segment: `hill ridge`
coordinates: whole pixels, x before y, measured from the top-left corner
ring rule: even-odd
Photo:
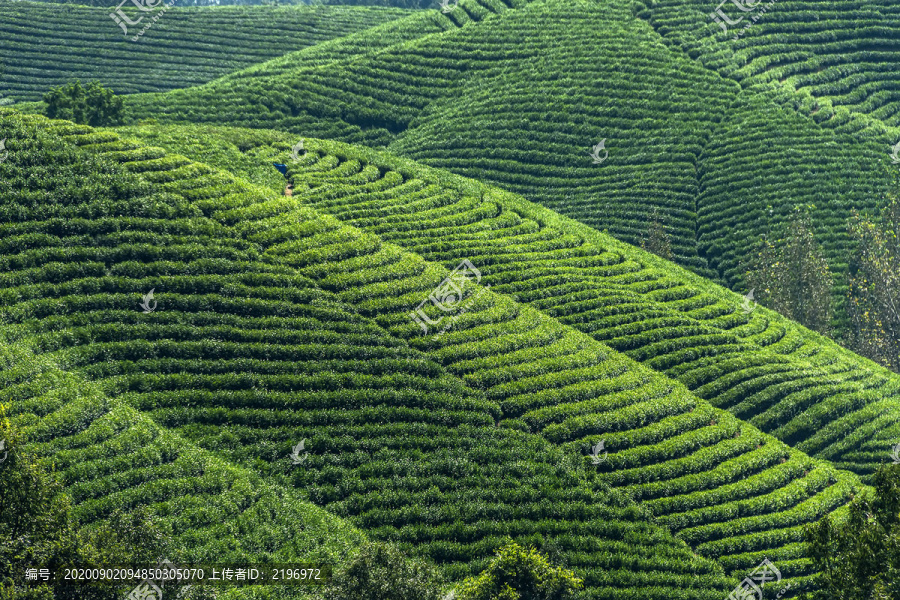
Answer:
[[[405,315],[413,299],[439,281],[448,271],[434,269],[404,251],[321,216],[301,233],[280,215],[305,195],[241,209],[218,203],[203,204],[218,221],[238,227],[248,239],[266,243],[268,260],[297,268],[389,330],[449,367],[472,386],[500,402],[508,416],[508,426],[541,431],[546,438],[584,456],[588,437],[608,436],[610,465],[619,465],[600,477],[649,502],[658,518],[685,537],[704,554],[718,558],[734,576],[758,563],[765,556],[782,559],[786,573],[797,585],[806,580],[808,561],[802,557],[802,525],[823,511],[838,509],[859,484],[858,480],[786,447],[696,398],[684,388],[624,357],[612,360],[597,342],[532,309],[507,302],[489,292],[436,341],[415,336],[418,327]],[[702,457],[704,469],[736,459],[720,475],[739,479],[725,489],[747,495],[747,501],[725,502],[717,493],[701,492],[664,499],[659,491],[676,484],[690,490],[699,483],[688,465]],[[327,170],[316,169],[319,158],[317,141],[303,163],[312,167],[311,176],[320,181],[333,170],[359,185],[379,185],[388,190],[379,169],[348,168],[324,156]],[[710,427],[706,450],[664,458],[658,453],[676,441],[660,443],[659,435],[669,436],[689,423],[694,428]],[[509,351],[509,359],[498,362],[496,368],[479,367],[479,356]],[[746,468],[760,460],[773,463],[771,474],[755,474]],[[742,510],[746,515],[729,525],[705,523],[708,519],[718,520]],[[598,407],[617,398],[620,408],[613,416]],[[660,465],[633,470],[626,466],[649,459]],[[682,513],[677,508],[685,498],[692,498],[694,509]],[[677,475],[655,484],[651,479],[662,474],[659,467]],[[318,191],[337,199],[335,186],[320,185]],[[638,379],[617,376],[622,370],[642,373]],[[764,504],[767,517],[760,515],[755,493]],[[397,265],[392,275],[381,272],[386,265]],[[790,460],[777,467],[784,452]],[[628,438],[639,446],[629,450]]]
[[[128,107],[136,118],[158,113],[164,121],[185,121],[187,105],[217,107],[203,110],[202,121],[292,131],[301,135],[385,148],[421,162],[501,186],[636,245],[646,233],[648,216],[657,209],[679,263],[730,286],[740,286],[739,262],[767,228],[786,224],[797,204],[811,209],[831,267],[838,272],[833,297],[839,310],[844,302],[847,235],[836,223],[853,208],[870,213],[897,178],[885,165],[889,130],[883,124],[840,107],[831,112],[826,103],[771,81],[743,89],[741,84],[660,35],[635,6],[626,2],[570,4],[544,0],[493,16],[494,21],[418,38],[363,56],[308,71],[299,63],[295,73],[283,70],[269,78],[261,65],[252,84],[211,86],[162,101],[135,96]],[[590,165],[586,153],[601,138],[613,156],[600,167]],[[772,181],[770,173],[799,168],[822,184],[810,187],[804,179]],[[248,112],[239,107],[253,104],[264,85],[268,113]],[[780,141],[772,148],[743,140],[746,133]],[[668,115],[665,121],[651,119],[660,109]],[[839,330],[849,325],[839,318],[834,325]]]
[[[322,172],[309,183],[333,185],[354,173],[353,180],[370,172],[380,186],[391,183],[361,210],[340,206],[343,200],[328,200],[325,187],[320,191],[325,203],[313,196],[315,206],[452,268],[460,258],[446,251],[455,245],[439,238],[455,239],[462,255],[467,245],[478,251],[468,258],[494,263],[491,247],[501,252],[505,264],[499,264],[502,287],[492,281],[493,288],[512,294],[531,289],[523,299],[609,344],[684,383],[715,403],[741,392],[753,397],[756,404],[769,410],[754,423],[781,429],[780,435],[797,435],[790,429],[808,417],[816,420],[801,429],[800,448],[865,476],[886,459],[898,433],[895,418],[886,422],[897,396],[897,375],[770,311],[754,305],[751,315],[741,314],[743,298],[651,254],[639,250],[507,192],[434,169],[381,152],[336,143],[326,145]],[[573,240],[564,244],[584,255],[581,267],[567,271],[589,275],[589,255],[606,253],[606,272],[590,286],[599,291],[613,286],[621,297],[605,301],[607,312],[641,298],[645,305],[630,318],[636,322],[645,311],[656,327],[671,327],[671,343],[687,344],[681,355],[664,348],[637,330],[629,332],[613,322],[598,329],[596,325],[612,318],[597,313],[605,304],[570,303],[571,309],[557,304],[558,292],[537,293],[536,285],[564,291],[565,273],[542,279],[538,271],[509,270],[511,265],[528,263],[510,254],[531,252],[526,237],[517,234],[509,240],[522,239],[513,247],[502,236],[511,218],[523,219],[519,229],[534,221],[537,230],[562,231]],[[408,179],[445,183],[471,198],[465,207],[443,198],[444,213],[460,223],[443,229],[431,228],[432,243],[416,235],[403,221],[425,223],[435,214],[428,203],[396,204],[389,189],[404,189],[396,183]],[[233,148],[247,131],[199,127],[184,130],[217,141],[217,147]],[[291,136],[273,134],[258,159],[277,158],[292,146]],[[165,130],[181,137],[182,128],[151,128],[155,142],[167,145]],[[303,182],[315,173],[295,165],[296,194],[302,194]],[[751,347],[767,347],[764,362],[740,355]],[[740,415],[754,417],[754,403],[736,407]],[[535,239],[531,245],[550,256],[546,243]],[[500,232],[494,242],[482,238],[488,229]],[[608,269],[622,260],[627,269],[619,274]],[[228,165],[243,154],[235,148],[228,155]],[[460,221],[468,211],[475,217],[469,226]],[[432,210],[412,219],[407,211]],[[696,338],[698,326],[712,336]],[[363,191],[362,180],[346,189]],[[574,287],[568,291],[584,297],[586,291]],[[205,152],[206,161],[225,160]],[[500,218],[485,218],[499,211]]]
[[[420,351],[390,342],[380,357],[378,341],[392,339],[375,326],[351,317],[291,266],[277,264],[273,251],[259,258],[255,273],[227,262],[258,247],[285,248],[309,236],[338,243],[290,256],[312,265],[340,251],[339,222],[249,186],[233,176],[175,155],[141,154],[139,145],[106,132],[64,123],[30,120],[57,156],[44,170],[67,164],[101,166],[119,181],[123,175],[110,164],[88,160],[93,145],[136,177],[144,193],[161,193],[155,206],[148,196],[118,204],[117,211],[168,211],[167,219],[131,219],[125,229],[104,217],[71,221],[60,230],[57,215],[38,205],[40,220],[16,219],[5,231],[28,236],[55,252],[43,256],[53,264],[62,257],[53,237],[69,236],[67,258],[81,258],[82,272],[43,270],[43,278],[57,279],[50,288],[32,279],[3,291],[5,301],[14,303],[0,314],[14,339],[26,339],[159,423],[198,445],[252,466],[261,474],[307,489],[311,499],[380,539],[393,539],[416,554],[440,561],[455,579],[479,568],[505,533],[538,544],[543,536],[555,539],[589,582],[588,598],[629,598],[640,588],[651,597],[718,598],[731,584],[716,563],[694,555],[639,507],[540,437],[494,424],[494,406],[421,357]],[[310,439],[310,469],[290,470],[280,450],[287,435]],[[227,325],[254,311],[267,314],[272,326],[266,334],[257,327],[240,327],[243,337],[263,335],[264,344],[230,344],[237,331]],[[117,308],[129,293],[155,283],[159,308],[148,315]],[[197,215],[189,230],[216,237],[215,258],[207,257],[196,235],[192,245],[172,236],[185,226],[181,215]],[[73,243],[92,230],[101,256],[113,247],[112,262],[103,270],[83,257],[92,250]],[[26,250],[1,258],[18,272],[41,256]],[[25,138],[14,136],[9,144],[18,159],[37,150]],[[28,403],[13,402],[18,421],[34,420]],[[285,315],[319,317],[319,326],[281,319]],[[15,176],[21,166],[13,156],[0,169]],[[338,336],[315,345],[301,343],[305,336],[327,336]],[[315,410],[334,401],[344,395],[343,410]],[[162,260],[122,260],[119,256],[166,257]],[[357,235],[353,244],[370,244],[372,236]],[[103,186],[91,185],[95,195],[105,203]],[[220,327],[207,333],[214,312]],[[106,289],[101,294],[79,295],[90,288]],[[352,361],[354,345],[366,354]],[[229,427],[216,424],[227,411]],[[441,267],[434,265],[429,276],[440,277]],[[213,222],[198,217],[220,212]],[[76,203],[66,210],[87,210]]]

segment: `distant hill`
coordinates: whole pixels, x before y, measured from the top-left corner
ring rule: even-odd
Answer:
[[[114,4],[105,1],[98,7],[0,0],[0,63],[4,67],[0,76],[0,97],[8,101],[36,101],[52,87],[78,78],[84,82],[96,79],[119,94],[169,90],[198,85],[245,67],[403,17],[410,13],[399,9],[329,6],[184,8],[181,2],[168,10],[138,42],[133,42],[109,16]],[[130,27],[130,35],[136,35],[149,20]]]
[[[165,122],[200,122],[280,130],[388,149],[421,162],[499,185],[634,245],[647,236],[649,216],[656,211],[671,240],[676,260],[701,275],[739,289],[743,282],[739,265],[762,235],[779,230],[797,207],[808,211],[836,277],[834,297],[839,306],[844,302],[849,241],[844,225],[852,210],[873,212],[881,198],[898,187],[898,169],[890,162],[890,147],[900,139],[900,131],[868,115],[852,111],[773,83],[747,87],[727,69],[717,69],[713,58],[726,54],[727,39],[705,43],[706,60],[666,39],[626,1],[596,2],[464,0],[452,12],[424,11],[388,25],[405,31],[405,40],[369,55],[335,56],[331,63],[301,52],[191,90],[131,98],[127,108],[134,119],[154,116]],[[602,141],[598,165],[589,154]],[[898,15],[886,10],[882,16],[889,21]]]
[[[844,0],[826,0],[812,4],[798,0],[757,0],[743,4],[751,10],[743,11],[732,5],[722,5],[721,10],[736,25],[729,25],[722,17],[717,24],[709,14],[716,11],[704,0],[656,0],[640,3],[638,17],[648,22],[671,46],[687,53],[708,67],[740,82],[745,89],[782,89],[807,103],[806,110],[819,124],[830,120],[840,106],[870,116],[889,126],[900,126],[900,96],[896,88],[900,50],[896,43],[900,22],[900,5],[890,0],[872,0],[862,3]]]

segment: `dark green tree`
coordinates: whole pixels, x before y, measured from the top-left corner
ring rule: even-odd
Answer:
[[[877,217],[862,216],[855,211],[850,226],[850,233],[856,247],[850,266],[848,309],[850,325],[850,345],[852,350],[900,373],[900,241],[897,236],[900,231],[900,200],[893,196]]]
[[[900,600],[900,464],[880,467],[875,476],[875,494],[866,492],[852,499],[846,517],[839,519],[828,516],[806,530],[808,552],[817,570],[817,591],[804,596],[804,600]]]
[[[23,580],[26,568],[48,569],[52,575],[60,574],[66,566],[101,567],[138,564],[154,565],[161,556],[177,562],[180,557],[170,545],[168,532],[143,506],[129,512],[118,510],[91,529],[78,531],[71,510],[71,502],[58,480],[22,449],[23,435],[5,416],[4,406],[0,406],[0,482],[0,600],[120,600],[133,584],[114,587],[106,585],[60,585],[42,584],[25,587]]]
[[[744,265],[746,288],[754,290],[756,300],[761,304],[809,328],[826,335],[830,334],[833,313],[832,300],[833,278],[821,248],[814,235],[809,215],[797,213],[775,239],[768,238],[762,241],[756,252]]]
[[[510,540],[497,550],[496,556],[485,570],[477,576],[466,579],[456,591],[456,600],[564,600],[571,597],[572,593],[583,588],[583,581],[575,576],[572,571],[551,565],[535,548],[524,548]]]
[[[674,256],[672,252],[670,239],[659,217],[658,211],[654,209],[651,215],[651,220],[646,234],[641,243],[641,248],[648,251],[658,256],[667,260],[674,260]]]
[[[115,96],[112,90],[104,88],[98,81],[92,81],[85,87],[77,80],[68,84],[51,89],[44,95],[43,100],[47,105],[46,114],[49,118],[69,120],[94,127],[115,125],[122,124],[123,102],[122,98]]]
[[[0,438],[3,448],[0,452],[0,523],[0,600],[50,600],[54,598],[54,589],[48,584],[27,587],[22,584],[25,568],[48,568],[53,573],[64,564],[77,560],[77,536],[73,525],[69,498],[62,491],[60,484],[21,449],[22,441],[21,434],[11,425],[0,405]]]

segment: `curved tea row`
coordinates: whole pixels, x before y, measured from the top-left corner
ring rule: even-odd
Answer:
[[[5,68],[0,84],[0,95],[19,101],[38,101],[50,88],[79,78],[84,82],[96,79],[119,94],[165,91],[199,85],[240,69],[406,16],[410,10],[331,6],[307,7],[242,6],[187,8],[172,6],[136,43],[131,41],[157,12],[140,13],[129,1],[123,8],[130,19],[139,23],[128,27],[127,33],[109,17],[116,7],[89,7],[71,4],[63,5],[41,2],[10,2],[0,4],[0,50]]]
[[[736,578],[769,556],[798,587],[810,574],[810,562],[803,556],[802,527],[845,504],[860,482],[853,476],[791,448],[690,393],[685,387],[627,358],[589,336],[494,291],[508,292],[523,300],[528,291],[503,281],[531,261],[544,282],[590,263],[594,281],[602,280],[603,265],[626,275],[634,271],[614,251],[592,255],[590,245],[505,209],[491,198],[481,200],[476,183],[461,195],[450,180],[414,177],[409,164],[393,169],[346,155],[347,147],[334,144],[335,153],[319,153],[326,145],[319,142],[292,169],[298,191],[307,183],[309,193],[253,203],[250,197],[215,192],[216,187],[179,178],[174,185],[198,188],[194,204],[212,219],[239,232],[241,238],[258,245],[266,263],[299,272],[315,281],[317,286],[437,364],[493,407],[482,412],[500,420],[500,431],[516,431],[545,440],[570,461],[637,500],[700,555],[715,559]],[[288,375],[295,369],[305,373],[304,361],[294,360],[290,366],[271,362],[258,366],[279,377],[280,400],[273,407],[255,391],[252,396],[233,395],[228,403],[243,403],[230,436],[224,437],[213,415],[226,415],[222,400],[204,391],[193,397],[208,413],[176,406],[183,388],[174,388],[161,408],[157,390],[138,401],[159,420],[243,461],[257,460],[265,450],[277,461],[269,434],[287,421],[311,433],[334,426],[348,432],[341,449],[352,453],[352,461],[363,464],[382,447],[353,434],[357,425],[375,437],[388,427],[370,424],[382,412],[373,409],[358,417],[349,409],[338,421],[335,414],[311,415],[290,410],[290,394],[303,379]],[[470,260],[479,267],[483,283],[492,285],[440,337],[424,336],[408,314],[446,276],[447,270],[401,248],[381,241],[425,232],[432,247],[457,255],[482,247]],[[345,489],[369,490],[344,479],[334,469],[332,486],[322,489],[320,500],[336,499]],[[339,216],[346,210],[366,232],[296,204],[298,200]],[[584,455],[602,439],[609,455],[599,468]],[[399,471],[385,462],[366,472],[383,488],[382,470]],[[361,499],[330,504],[339,512],[353,506],[378,507]],[[109,141],[75,136],[69,138],[101,151]],[[629,292],[625,281],[609,283],[610,297]],[[158,368],[175,370],[174,345]],[[498,237],[497,232],[519,228],[523,239]],[[406,444],[418,447],[428,436],[425,429]],[[480,422],[475,403],[465,411],[465,418]],[[127,162],[130,170],[143,171],[151,161]],[[551,261],[540,255],[555,249],[568,254]],[[299,406],[315,402],[312,387]],[[430,407],[430,419],[451,419]],[[195,344],[187,355],[211,351]],[[589,571],[597,581],[605,577],[601,568]],[[433,254],[423,237],[418,249]],[[293,476],[305,485],[306,473]],[[236,361],[220,368],[231,372]],[[437,173],[422,167],[422,176]],[[249,355],[243,364],[255,364]]]
[[[794,90],[801,90],[822,101],[823,119],[832,116],[836,107],[844,107],[880,120],[889,125],[900,126],[900,97],[897,92],[898,75],[896,67],[900,54],[896,41],[900,27],[900,11],[895,3],[885,0],[866,2],[827,0],[814,5],[796,0],[760,1],[744,4],[753,10],[741,11],[733,5],[721,6],[729,20],[738,22],[733,26],[716,24],[710,16],[718,6],[705,0],[663,0],[645,4],[638,15],[647,21],[667,40],[707,65],[741,81],[744,86],[774,82]]]
[[[503,414],[499,404],[360,312],[359,307],[320,284],[322,272],[352,253],[366,261],[376,238],[240,181],[226,173],[105,132],[33,118],[20,122],[9,144],[11,158],[0,166],[2,295],[0,314],[8,345],[25,345],[72,376],[86,379],[122,406],[149,418],[168,433],[251,470],[264,481],[292,487],[318,505],[350,521],[374,538],[395,541],[410,553],[435,560],[454,579],[480,570],[504,535],[552,549],[587,581],[584,598],[721,598],[733,583],[714,562],[696,555],[624,495],[581,466],[577,456],[540,436],[496,424]],[[17,420],[51,454],[67,445],[60,431],[44,425],[49,412],[69,409],[68,397],[55,395],[54,377],[22,376],[22,366],[11,360],[2,375],[16,385],[8,392]],[[152,486],[136,465],[92,446],[88,434],[82,453],[96,456],[88,469],[74,457],[64,468],[78,502],[110,495],[109,505],[134,494],[128,487]],[[180,486],[186,503],[215,515],[205,500]],[[301,252],[305,238],[329,244]],[[277,252],[293,245],[298,249],[285,261]],[[111,462],[127,470],[114,477]],[[41,195],[26,179],[42,183]]]
[[[466,182],[386,156],[327,142],[301,162],[292,164],[292,177],[298,188],[304,183],[314,189],[300,196],[302,201],[451,269],[463,256],[477,265],[494,289],[507,293],[682,383],[701,397],[806,452],[866,476],[888,458],[889,449],[900,435],[897,420],[898,376],[777,315],[752,305],[746,315],[739,297],[644,252],[630,248],[494,188]]]
[[[741,282],[740,261],[749,256],[760,236],[777,230],[798,206],[809,208],[832,270],[837,273],[834,296],[840,307],[846,291],[846,256],[850,247],[843,224],[853,209],[870,210],[891,187],[896,173],[888,169],[891,134],[882,122],[858,120],[844,107],[776,82],[738,79],[749,88],[742,91],[731,70],[719,66],[717,46],[702,47],[714,57],[697,61],[694,50],[666,44],[680,34],[636,17],[628,4],[548,1],[532,2],[455,28],[449,16],[433,10],[385,25],[407,31],[364,56],[349,50],[362,48],[360,39],[347,46],[347,55],[298,53],[192,90],[129,99],[132,118],[154,117],[167,122],[211,123],[288,131],[298,135],[385,148],[423,163],[503,187],[636,246],[649,236],[649,218],[655,213],[668,234],[675,260],[702,275],[735,287]],[[491,3],[461,3],[460,7],[486,6]],[[709,27],[707,10],[699,26]],[[666,3],[657,3],[654,10],[667,11]]]

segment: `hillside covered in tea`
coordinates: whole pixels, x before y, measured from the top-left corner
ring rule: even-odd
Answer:
[[[313,562],[345,567],[372,542],[396,544],[406,561],[434,565],[447,600],[486,568],[507,539],[536,549],[585,583],[566,600],[722,600],[766,559],[780,572],[763,597],[797,597],[820,583],[806,533],[826,517],[841,520],[900,449],[900,375],[847,349],[849,286],[861,260],[850,222],[885,208],[900,191],[900,155],[895,37],[900,11],[884,0],[707,4],[698,0],[463,0],[427,10],[356,6],[183,6],[166,12],[138,43],[126,42],[104,6],[0,1],[0,55],[0,340],[0,428],[17,434],[13,450],[59,480],[78,535],[91,535],[122,516],[149,515],[182,562]],[[833,300],[832,339],[753,301],[746,265],[764,239],[788,245],[799,214],[806,217],[832,281],[804,301]],[[110,87],[124,100],[122,119],[101,128],[43,116],[45,91],[77,78]],[[313,589],[229,591],[219,599],[322,600]],[[867,256],[892,266],[891,245]],[[0,550],[0,596],[11,563]],[[0,506],[0,543],[13,536]],[[185,600],[209,600],[200,587]]]

